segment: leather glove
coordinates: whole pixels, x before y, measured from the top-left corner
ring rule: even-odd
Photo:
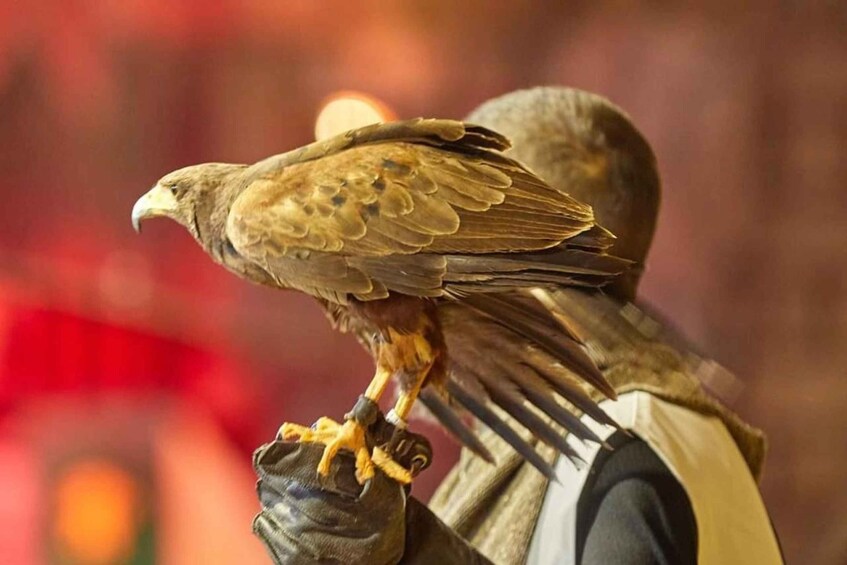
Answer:
[[[323,451],[323,445],[289,442],[278,439],[259,448],[254,454],[254,467],[259,477],[257,488],[262,510],[253,521],[253,530],[267,547],[274,563],[298,565],[313,564],[352,564],[437,563],[441,565],[490,563],[431,513],[422,503],[408,496],[406,488],[389,478],[377,467],[375,477],[362,486],[355,479],[355,462],[352,454],[342,451],[334,458],[328,477],[318,476],[316,469]],[[425,437],[398,430],[380,418],[368,431],[370,438],[376,445],[390,446],[395,461],[408,468],[424,467],[428,462],[431,451]]]

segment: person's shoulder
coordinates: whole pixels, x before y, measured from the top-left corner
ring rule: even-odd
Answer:
[[[645,441],[619,433],[610,437],[609,442],[614,449],[603,452],[595,459],[578,503],[577,516],[577,550],[587,563],[604,562],[624,556],[635,557],[640,555],[649,560],[660,557],[671,563],[695,562],[697,553],[697,527],[691,503],[683,487],[670,470]]]

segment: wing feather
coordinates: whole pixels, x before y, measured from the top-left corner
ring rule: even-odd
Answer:
[[[230,209],[226,234],[239,254],[268,270],[279,283],[321,296],[337,296],[344,303],[347,293],[363,299],[383,298],[385,289],[417,296],[435,297],[495,289],[550,284],[601,284],[623,270],[620,261],[595,261],[592,256],[605,251],[603,238],[583,237],[583,255],[571,253],[568,268],[544,260],[508,259],[505,255],[517,253],[529,254],[558,247],[595,227],[591,209],[554,189],[519,164],[496,152],[509,146],[505,138],[486,129],[449,120],[416,120],[365,127],[258,163],[247,170],[244,188]],[[424,271],[411,276],[409,269],[396,269],[397,257],[435,255],[446,258],[442,262],[422,261]],[[335,256],[334,268],[326,271],[304,268],[305,262],[328,263]],[[451,269],[461,264],[464,269],[452,275]]]

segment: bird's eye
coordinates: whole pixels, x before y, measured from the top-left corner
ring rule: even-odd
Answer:
[[[177,196],[179,192],[179,185],[177,184],[172,184],[167,187],[169,191],[170,191],[172,195]]]

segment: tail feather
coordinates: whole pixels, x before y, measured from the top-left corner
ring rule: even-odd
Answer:
[[[459,414],[452,408],[447,403],[432,387],[423,390],[419,398],[422,402],[447,430],[452,434],[464,445],[484,460],[490,463],[495,463],[494,457],[482,442],[474,431],[465,424]]]
[[[458,302],[442,304],[439,308],[439,318],[449,354],[449,377],[444,392],[448,395],[433,412],[453,434],[475,451],[480,447],[471,443],[477,438],[457,429],[460,416],[451,417],[450,410],[465,410],[491,429],[548,478],[553,476],[551,467],[512,426],[522,427],[573,461],[580,459],[554,422],[581,440],[595,442],[608,447],[600,438],[573,410],[581,411],[599,423],[619,428],[618,424],[600,408],[579,382],[583,380],[611,397],[615,394],[582,346],[580,338],[557,318],[562,312],[553,313],[532,294],[525,292],[509,292],[500,294],[470,294]],[[497,412],[488,405],[498,406],[504,412]],[[497,352],[486,355],[480,352]]]
[[[477,398],[468,392],[453,380],[447,383],[447,389],[450,395],[458,401],[464,408],[492,430],[511,446],[520,455],[546,477],[552,480],[556,477],[554,468],[541,457],[532,445],[528,443],[490,408],[486,405],[485,401]]]
[[[492,318],[498,323],[510,329],[542,347],[561,362],[610,398],[616,398],[616,393],[591,359],[576,340],[561,326],[548,323],[542,325],[525,310],[510,301],[508,296],[498,296],[493,295],[473,295],[466,298],[464,303]],[[555,323],[551,318],[550,322]]]
[[[572,460],[581,460],[577,453],[568,443],[566,437],[561,434],[551,427],[525,404],[525,400],[506,380],[493,375],[483,373],[477,375],[493,401],[494,401],[519,423],[532,432],[540,439],[549,445],[557,449]]]
[[[528,400],[560,425],[580,439],[606,445],[603,440],[577,417],[556,401],[549,389],[538,382],[535,374],[528,368],[522,367],[513,372],[514,380],[523,392]]]

